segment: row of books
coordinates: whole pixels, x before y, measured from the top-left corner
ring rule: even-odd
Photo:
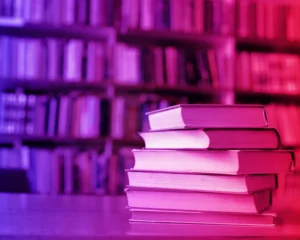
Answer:
[[[58,25],[69,25],[74,24],[98,26],[114,26],[115,22],[115,2],[108,0],[69,0],[65,1],[55,0],[47,1],[49,0],[29,0],[27,1],[17,0],[0,1],[0,16],[9,17],[14,17],[25,20],[23,22],[36,23],[46,23]]]
[[[110,129],[110,104],[109,100],[100,98],[95,96],[41,96],[7,93],[3,93],[1,96],[1,112],[0,117],[1,121],[0,132],[7,134],[23,134],[39,136],[55,136],[66,137],[89,138],[109,135]]]
[[[106,80],[113,76],[116,82],[135,84],[141,83],[159,85],[175,86],[194,85],[192,86],[225,87],[230,85],[228,78],[228,68],[226,58],[220,51],[211,50],[205,51],[197,51],[185,49],[178,49],[170,46],[165,48],[159,47],[134,47],[123,44],[118,44],[112,49],[106,48],[104,44],[91,42],[85,43],[79,40],[74,40],[66,41],[50,39],[43,40],[39,39],[28,39],[5,37],[0,37],[1,46],[0,51],[0,77],[9,78],[32,79],[46,79],[50,81],[75,81],[98,82]]]
[[[299,17],[300,5],[295,2],[294,4],[287,4],[282,1],[282,3],[264,2],[249,0],[243,0],[241,1],[237,1],[236,10],[236,29],[238,36],[245,37],[251,37],[265,39],[285,39],[291,41],[296,41],[300,40],[300,36],[298,30],[298,25],[300,21]]]
[[[139,28],[145,30],[168,30],[185,32],[198,33],[230,34],[232,32],[234,21],[234,1],[228,0],[179,0],[175,1],[169,0],[133,0],[135,1],[127,0],[122,0],[122,28],[136,29]]]
[[[8,93],[2,93],[0,96],[0,133],[5,134],[23,134],[35,136],[61,137],[88,138],[96,138],[100,136],[111,136],[118,139],[138,139],[138,131],[145,131],[149,129],[149,123],[145,115],[146,112],[176,104],[180,100],[173,98],[161,98],[153,96],[142,95],[138,97],[117,97],[112,101],[105,98],[99,98],[98,96],[88,95],[81,96],[73,94],[57,96],[32,95]],[[182,101],[187,101],[187,99],[182,99]]]
[[[264,53],[251,52],[251,53],[242,51],[244,52],[239,52],[236,56],[236,66],[238,66],[236,69],[236,86],[238,89],[265,92],[289,93],[300,91],[300,57],[294,54]]]
[[[47,79],[51,81],[55,81],[63,79],[66,81],[75,81],[84,80],[88,82],[102,81],[108,78],[109,62],[109,50],[103,43],[89,42],[88,43],[78,40],[72,40],[68,41],[55,39],[38,39],[7,37],[2,36],[0,39],[0,77],[12,78]]]
[[[300,106],[291,104],[271,104],[267,106],[269,122],[270,127],[273,127],[277,129],[281,136],[282,145],[287,147],[300,146]]]
[[[124,44],[118,44],[115,48],[114,68],[115,78],[117,82],[134,84],[143,83],[148,84],[172,86],[185,86],[187,85],[209,87],[225,87],[231,84],[228,78],[227,66],[228,62],[223,54],[219,51],[211,49],[207,51],[202,50],[180,49],[169,46],[164,48],[160,47],[145,47],[141,48],[129,46]]]
[[[108,156],[105,152],[89,151],[77,151],[71,148],[59,148],[55,149],[31,148],[22,145],[22,147],[13,149],[3,148],[0,149],[0,168],[11,169],[23,169],[27,172],[29,188],[32,193],[47,194],[123,194],[124,188],[128,183],[125,173],[125,168],[131,168],[133,165],[133,158],[131,153],[131,149],[124,148],[120,149],[118,153],[112,156]]]

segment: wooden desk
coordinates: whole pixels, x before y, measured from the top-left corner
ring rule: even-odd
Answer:
[[[146,225],[136,225],[135,229],[143,233],[139,236],[131,230],[128,222],[129,214],[126,208],[126,197],[100,197],[78,196],[50,196],[15,194],[0,194],[0,238],[11,239],[117,239],[172,239],[170,235],[184,235],[190,239],[206,239],[207,236],[214,236],[223,239],[229,239],[223,236],[266,236],[267,239],[274,239],[273,236],[289,236],[285,238],[291,239],[300,235],[300,225],[286,225],[273,228],[235,227],[197,225],[196,230],[186,229],[182,224],[178,225],[151,225],[149,229]],[[174,234],[174,227],[179,231]]]

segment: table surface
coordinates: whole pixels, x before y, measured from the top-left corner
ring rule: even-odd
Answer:
[[[295,223],[291,224],[280,225],[274,228],[266,227],[241,227],[210,225],[192,225],[194,226],[182,224],[177,225],[149,224],[137,223],[131,228],[128,222],[130,215],[126,207],[126,197],[82,196],[57,196],[37,195],[15,194],[0,194],[0,238],[11,239],[133,239],[171,239],[171,236],[183,235],[189,238],[204,239],[208,236],[213,236],[213,238],[228,238],[224,236],[245,236],[252,237],[263,236],[269,239],[273,239],[273,236],[284,236],[289,239],[293,238],[300,237],[300,224]],[[174,232],[174,229],[179,230]]]

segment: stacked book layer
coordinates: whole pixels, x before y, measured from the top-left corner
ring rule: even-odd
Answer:
[[[145,142],[146,149],[133,149],[135,161],[134,167],[127,170],[129,185],[126,190],[129,208],[132,214],[130,221],[131,225],[152,223],[203,224],[247,225],[258,226],[274,226],[278,221],[280,206],[280,192],[284,187],[278,177],[291,171],[293,163],[293,155],[292,151],[278,150],[280,143],[280,137],[276,129],[268,127],[268,120],[264,106],[256,105],[203,105],[197,104],[191,105],[183,104],[147,113],[151,131],[139,133]]]

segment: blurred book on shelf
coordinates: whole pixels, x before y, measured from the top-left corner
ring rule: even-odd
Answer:
[[[236,58],[236,63],[239,67],[236,70],[236,88],[242,90],[258,92],[291,93],[298,93],[300,90],[300,72],[298,71],[300,64],[300,59],[298,55],[294,54],[271,53],[267,53],[249,52],[242,51],[237,53]]]
[[[298,2],[296,1],[288,3],[284,1],[279,2],[265,1],[241,0],[236,2],[236,34],[240,37],[248,37],[254,39],[277,39],[293,41],[299,41],[300,37],[298,29],[299,21],[298,13],[300,6]]]

